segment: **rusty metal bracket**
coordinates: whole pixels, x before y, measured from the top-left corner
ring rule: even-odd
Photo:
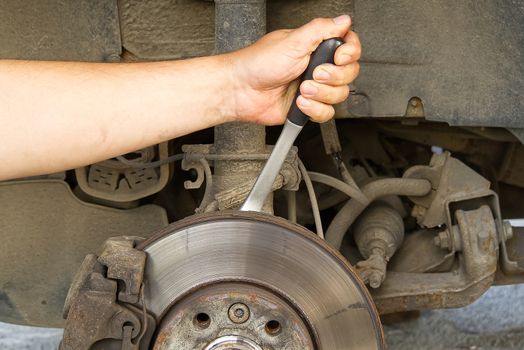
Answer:
[[[183,145],[182,150],[185,154],[185,156],[181,163],[181,170],[188,171],[192,169],[195,170],[197,175],[195,180],[186,180],[184,183],[184,189],[197,189],[201,187],[205,179],[205,170],[203,166],[199,161],[199,158],[208,154],[212,153],[212,145],[207,145],[200,144],[196,145]],[[198,154],[199,156],[195,158],[194,154]]]
[[[111,350],[115,349],[134,350],[143,350],[147,349],[156,325],[155,319],[147,313],[143,300],[143,277],[146,259],[146,254],[134,248],[136,243],[141,238],[124,236],[109,239],[105,242],[100,255],[90,254],[85,258],[71,286],[64,307],[64,316],[66,324],[60,350]]]
[[[429,166],[415,166],[405,172],[404,177],[425,179],[431,182],[432,190],[428,195],[421,197],[409,197],[415,204],[412,214],[421,226],[431,228],[446,228],[434,239],[439,246],[449,251],[449,255],[456,256],[456,267],[449,272],[431,273],[388,272],[388,276],[382,286],[372,293],[378,308],[381,313],[415,310],[466,306],[485,292],[494,282],[499,254],[499,245],[505,238],[497,194],[490,190],[490,183],[465,164],[445,153],[441,155],[434,155]]]
[[[524,275],[524,269],[509,257],[506,241],[510,239],[511,228],[507,223],[503,223],[496,193],[490,190],[489,182],[457,159],[453,158],[447,152],[441,155],[434,155],[429,166],[415,166],[407,170],[403,177],[425,178],[432,182],[433,190],[428,196],[410,198],[415,204],[412,214],[417,218],[420,225],[427,227],[435,227],[443,224],[447,225],[447,230],[441,233],[437,239],[442,247],[449,248],[452,252],[461,250],[457,229],[451,219],[450,207],[462,206],[465,202],[472,200],[477,201],[472,205],[478,205],[479,200],[490,206],[495,218],[500,246],[500,264],[501,272],[506,275]]]
[[[107,278],[118,280],[123,282],[125,289],[118,292],[118,300],[129,303],[137,303],[139,299],[140,289],[142,284],[146,258],[146,253],[134,249],[138,237],[118,237],[108,239],[104,244],[104,249],[98,258],[98,262],[107,267]]]
[[[429,166],[415,166],[408,169],[402,177],[409,178],[425,179],[431,182],[432,186],[432,190],[428,195],[420,197],[410,197],[410,199],[415,205],[413,209],[412,214],[421,226],[430,228],[445,224],[449,224],[447,210],[447,203],[461,201],[473,198],[484,197],[493,194],[490,190],[490,182],[456,158],[451,157],[448,151],[440,155],[435,154],[432,158]]]
[[[403,311],[439,308],[461,307],[473,302],[491,286],[494,280],[497,267],[498,253],[498,244],[496,219],[488,205],[483,205],[479,208],[472,210],[456,210],[453,218],[459,226],[463,251],[458,256],[458,267],[449,272],[441,273],[418,273],[388,272],[388,277],[380,288],[371,293],[381,314]]]
[[[91,346],[103,339],[122,339],[124,325],[132,325],[133,329],[133,338],[140,334],[141,325],[140,318],[134,313],[125,307],[116,302],[117,282],[106,278],[98,272],[92,272],[88,277],[86,282],[79,291],[75,299],[71,301],[67,316],[67,321],[60,350],[70,350],[91,349]]]
[[[193,145],[183,145],[182,150],[185,154],[184,159],[182,161],[181,168],[187,171],[192,169],[196,171],[196,179],[192,181],[188,180],[184,182],[185,189],[196,189],[201,187],[207,177],[206,174],[206,168],[201,161],[203,159],[208,160],[212,166],[217,160],[229,160],[233,161],[240,160],[264,161],[268,158],[273,146],[266,146],[266,153],[260,154],[215,154],[213,145],[197,144]],[[204,206],[203,211],[208,212],[218,210],[225,210],[237,208],[244,201],[253,185],[255,178],[248,181],[242,182],[235,187],[211,194],[214,200]],[[297,191],[299,187],[302,177],[298,167],[298,149],[294,146],[290,151],[274,184],[273,190],[282,189],[290,191]]]

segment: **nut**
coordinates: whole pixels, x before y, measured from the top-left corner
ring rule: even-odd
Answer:
[[[444,231],[439,232],[437,236],[434,239],[434,244],[439,247],[443,249],[449,249],[450,247],[450,241],[449,232],[448,230],[444,230]]]

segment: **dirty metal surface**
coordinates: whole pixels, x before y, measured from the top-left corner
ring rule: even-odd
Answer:
[[[252,44],[266,33],[266,0],[241,1],[237,0],[215,0],[215,53],[225,53],[240,49]],[[265,152],[266,137],[265,126],[249,123],[234,122],[214,126],[214,148],[217,154],[253,154]],[[241,183],[248,182],[257,178],[263,166],[261,161],[218,161],[214,164],[213,187],[214,194],[234,189]],[[264,211],[273,213],[272,195],[265,201]]]
[[[146,253],[133,248],[141,238],[127,236],[111,237],[105,243],[99,256],[92,254],[87,255],[75,277],[68,293],[64,307],[64,316],[66,322],[62,341],[59,350],[145,350],[149,348],[149,343],[155,329],[156,324],[154,318],[142,307],[136,305],[139,299],[143,301],[143,291],[142,284]]]
[[[375,290],[372,294],[379,310],[383,314],[394,312],[435,308],[457,307],[467,305],[476,299],[492,285],[495,277],[499,255],[498,249],[501,226],[497,196],[489,189],[489,182],[464,164],[445,153],[440,155],[434,155],[429,166],[415,166],[407,170],[403,176],[410,178],[425,178],[431,182],[434,191],[423,197],[410,197],[415,204],[412,213],[421,226],[432,228],[446,226],[446,230],[439,233],[436,243],[445,250],[448,255],[458,255],[458,264],[452,269],[441,273],[389,272],[388,277],[380,289]],[[436,260],[427,267],[433,269],[445,262],[445,258]]]
[[[123,335],[123,329],[127,323],[133,327],[131,334],[133,338],[138,336],[140,332],[140,315],[136,315],[132,311],[117,303],[115,296],[117,293],[117,281],[104,278],[101,273],[92,273],[86,282],[88,290],[81,292],[73,302],[69,311],[67,324],[64,330],[64,334],[60,350],[84,350],[93,349],[92,346],[99,341],[107,338],[116,339],[121,339]],[[107,349],[107,346],[101,349]]]
[[[143,275],[146,259],[146,255],[142,252],[134,249],[135,243],[133,240],[118,239],[109,239],[105,242],[102,254],[98,257],[98,261],[107,268],[107,278],[120,281],[124,284],[118,294],[118,299],[123,302],[130,303],[137,303],[139,299],[143,279]]]
[[[497,269],[498,253],[498,236],[495,219],[491,210],[486,204],[475,210],[457,210],[454,214],[459,228],[462,245],[460,253],[460,262],[457,267],[449,272],[437,273],[416,273],[388,272],[388,278],[380,288],[372,292],[373,297],[381,314],[403,311],[458,307],[470,304],[484,293],[493,283]]]
[[[160,324],[154,350],[183,349],[228,349],[227,345],[231,346],[237,343],[235,339],[227,341],[224,337],[235,335],[245,339],[247,344],[254,344],[244,348],[248,350],[281,350],[284,343],[287,350],[311,350],[315,349],[307,324],[293,307],[282,298],[269,290],[246,283],[221,283],[204,287],[189,295],[171,309]],[[219,348],[205,347],[219,342],[224,346]]]
[[[215,53],[215,6],[213,1],[193,0],[155,0],[151,1],[129,0],[119,0],[120,20],[123,46],[131,59],[148,60],[174,59],[208,55]],[[274,0],[267,3],[267,19],[268,31],[284,28],[294,28],[303,24],[316,17],[333,17],[342,13],[351,13],[352,1],[348,0],[323,0],[321,7],[318,0]]]
[[[402,272],[442,272],[451,270],[452,265],[456,259],[454,254],[435,245],[435,238],[436,230],[421,229],[410,233],[406,236],[400,248],[388,263],[388,267],[391,271]],[[425,254],[419,254],[422,250]]]
[[[412,214],[417,220],[420,226],[430,228],[445,224],[451,226],[448,216],[448,207],[449,203],[463,201],[470,199],[483,197],[491,195],[490,182],[475,171],[459,160],[451,156],[448,152],[440,154],[434,154],[430,162],[430,166],[414,166],[406,170],[403,177],[408,178],[421,178],[426,179],[431,182],[433,190],[425,196],[419,197],[409,197],[415,204],[412,210]]]
[[[90,61],[112,61],[117,60],[121,52],[120,33],[118,17],[117,0],[92,1],[86,0],[59,1],[53,0],[2,0],[0,4],[0,58],[9,59],[67,60]]]
[[[149,311],[160,320],[174,303],[200,286],[229,281],[245,281],[268,289],[282,296],[299,310],[314,331],[316,340],[322,349],[380,349],[384,347],[380,325],[367,291],[354,272],[338,252],[303,228],[276,217],[262,214],[235,212],[225,212],[211,215],[197,215],[172,224],[138,246],[148,254],[145,276],[145,302]],[[211,233],[214,239],[208,239]]]
[[[168,224],[164,209],[157,206],[149,205],[130,210],[118,210],[85,203],[75,197],[65,182],[57,180],[38,180],[32,181],[0,183],[0,203],[7,204],[0,207],[0,226],[2,230],[2,243],[0,248],[0,319],[5,322],[52,327],[63,327],[62,310],[68,289],[75,274],[86,254],[96,251],[107,238],[124,234],[138,236],[143,236]]]
[[[355,27],[364,46],[361,73],[355,84],[356,90],[361,103],[355,104],[349,99],[346,105],[346,115],[383,117],[404,116],[410,99],[415,96],[420,98],[424,106],[426,119],[447,122],[454,125],[479,125],[524,128],[524,121],[521,117],[524,109],[524,32],[523,28],[524,8],[522,1],[515,0],[459,1],[448,0],[442,1],[426,0],[422,1],[402,0],[397,1],[357,0],[355,4]]]
[[[122,44],[131,56],[141,60],[151,60],[174,59],[208,55],[213,54],[214,44],[214,6],[212,1],[190,0],[155,0],[151,1],[131,0],[119,0],[120,24],[122,35]]]

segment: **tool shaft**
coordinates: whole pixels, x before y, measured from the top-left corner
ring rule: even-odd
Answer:
[[[243,211],[261,211],[261,210],[268,195],[271,191],[272,186],[293,144],[303,127],[303,126],[295,124],[287,119],[286,122],[274,148],[268,160],[261,173],[257,179],[246,200],[240,210]]]

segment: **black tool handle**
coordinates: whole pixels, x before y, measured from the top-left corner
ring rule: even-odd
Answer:
[[[313,71],[318,66],[325,63],[334,63],[334,56],[337,48],[345,42],[342,38],[332,38],[322,42],[314,52],[312,53],[309,64],[301,79],[301,83],[306,80],[313,80]],[[299,89],[293,101],[290,109],[288,113],[287,119],[293,123],[300,126],[304,126],[310,118],[299,109],[296,103],[296,99],[300,94],[300,89]]]

